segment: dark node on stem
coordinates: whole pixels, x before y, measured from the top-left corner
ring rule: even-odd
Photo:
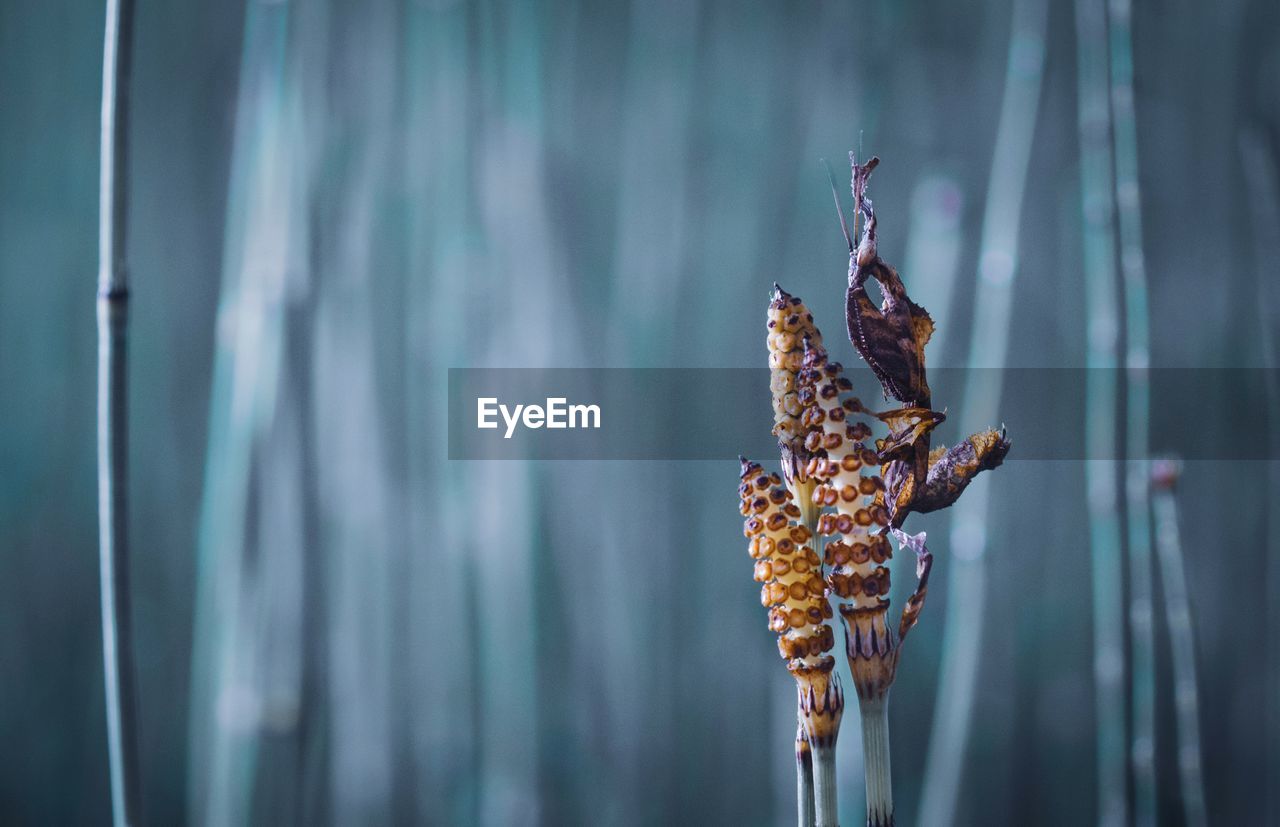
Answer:
[[[98,291],[98,299],[110,302],[124,302],[128,300],[130,296],[130,292],[127,286],[120,284],[116,284],[105,290]]]
[[[797,761],[807,769],[811,769],[812,765],[812,752],[802,723],[798,721],[795,747]]]

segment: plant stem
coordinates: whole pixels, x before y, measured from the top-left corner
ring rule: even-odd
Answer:
[[[860,707],[865,770],[868,827],[885,827],[894,823],[894,808],[892,798],[891,762],[887,707],[889,698],[885,695],[877,698],[860,699]]]
[[[838,827],[836,768],[836,747],[835,743],[812,747],[815,808],[815,827]]]
[[[797,776],[797,827],[814,827],[815,817],[815,804],[813,762],[813,756],[802,726],[798,722],[796,742]]]
[[[1128,824],[1126,752],[1123,573],[1118,491],[1115,465],[1117,384],[1115,374],[1120,330],[1115,305],[1117,288],[1112,220],[1114,192],[1109,134],[1106,0],[1076,0],[1078,97],[1081,167],[1083,262],[1086,302],[1086,380],[1085,399],[1086,483],[1090,533],[1097,762],[1097,823],[1106,827]]]
[[[1129,558],[1129,621],[1132,667],[1130,761],[1134,784],[1134,819],[1137,827],[1148,827],[1156,822],[1155,711],[1156,688],[1150,517],[1150,465],[1148,451],[1149,388],[1147,370],[1149,360],[1148,305],[1143,244],[1133,77],[1130,0],[1112,0],[1108,4],[1110,24],[1110,98],[1112,106],[1117,221],[1125,316],[1126,360],[1126,450],[1129,457],[1126,467],[1127,534]]]
[[[1182,549],[1180,539],[1175,494],[1170,487],[1162,487],[1155,492],[1153,498],[1156,526],[1156,546],[1159,558],[1167,622],[1170,635],[1178,746],[1178,764],[1181,775],[1181,789],[1185,821],[1188,827],[1204,827],[1207,822],[1203,785],[1199,725],[1199,711],[1194,642]]]
[[[129,565],[127,530],[127,314],[128,292],[126,264],[128,136],[128,91],[131,62],[133,0],[107,0],[104,42],[101,130],[98,297],[97,319],[99,336],[98,392],[97,413],[100,577],[106,709],[113,820],[117,827],[139,823],[139,792],[135,678],[130,616]]]
[[[289,126],[295,110],[285,91],[296,89],[285,77],[291,7],[289,3],[250,2],[245,11],[227,195],[212,381],[209,403],[208,438],[196,544],[196,576],[188,728],[187,801],[189,823],[242,823],[249,819],[258,738],[257,703],[261,689],[255,670],[261,655],[253,627],[257,568],[247,564],[251,542],[248,533],[255,445],[273,419],[282,368],[284,271],[291,262],[289,243],[302,245],[297,212],[288,193],[304,189],[294,175],[294,156],[283,149],[296,134]],[[220,712],[219,698],[254,699],[234,706],[235,714]]]

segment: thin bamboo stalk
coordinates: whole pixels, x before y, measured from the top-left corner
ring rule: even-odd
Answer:
[[[1047,5],[1044,0],[1016,0],[1013,7],[1004,92],[988,189],[978,261],[979,300],[975,304],[959,433],[974,433],[995,424],[1003,389],[1003,370],[1007,356],[1014,284],[1018,269],[1020,220],[1043,75]],[[989,511],[989,480],[982,476],[969,486],[965,507],[952,512],[950,534],[954,551],[949,561],[948,602],[938,689],[924,779],[919,823],[934,825],[950,824],[954,820],[975,701],[986,590],[985,557],[987,542],[985,527]]]
[[[1121,533],[1116,472],[1116,426],[1118,327],[1112,217],[1114,192],[1109,131],[1106,22],[1105,0],[1076,0],[1078,89],[1085,290],[1087,307],[1085,417],[1087,505],[1089,514],[1092,573],[1098,823],[1107,826],[1127,824],[1125,715]]]
[[[1110,96],[1112,109],[1117,223],[1125,311],[1126,369],[1126,491],[1129,568],[1129,631],[1132,678],[1131,690],[1132,728],[1129,747],[1134,786],[1134,820],[1136,827],[1148,827],[1157,821],[1157,784],[1155,758],[1155,706],[1156,692],[1151,543],[1150,463],[1147,457],[1149,446],[1149,325],[1138,162],[1137,129],[1134,104],[1131,5],[1129,0],[1110,0]]]
[[[130,83],[134,5],[132,0],[108,0],[104,36],[100,163],[99,254],[97,317],[99,344],[97,403],[99,550],[105,693],[113,822],[119,827],[140,822],[140,791],[136,695],[129,580],[128,509],[127,313],[129,292],[127,266],[128,215],[127,184],[128,162],[128,96]]]
[[[1155,488],[1152,499],[1155,516],[1156,546],[1159,558],[1166,618],[1170,634],[1178,747],[1178,760],[1184,816],[1188,827],[1204,827],[1207,823],[1202,772],[1195,648],[1187,583],[1179,530],[1176,498],[1173,486],[1176,469],[1158,472],[1166,483]]]

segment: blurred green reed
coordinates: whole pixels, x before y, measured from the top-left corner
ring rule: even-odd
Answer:
[[[1019,244],[1029,165],[1042,90],[1048,5],[1040,0],[1020,0],[1013,5],[1004,86],[977,253],[973,309],[965,384],[955,433],[960,438],[1000,424],[1003,368],[1007,361],[1011,325],[1014,317],[1013,290],[1020,267]],[[945,558],[947,605],[944,640],[920,811],[921,823],[948,824],[956,816],[979,677],[984,665],[983,626],[988,596],[986,565],[991,503],[991,479],[979,476],[969,488],[963,506],[952,511],[949,522],[950,553]]]
[[[1193,621],[1188,593],[1188,581],[1180,535],[1177,499],[1174,488],[1179,471],[1176,460],[1165,459],[1153,463],[1153,468],[1165,477],[1152,495],[1156,546],[1160,570],[1166,621],[1169,632],[1173,698],[1176,715],[1176,750],[1183,818],[1189,827],[1203,827],[1207,822],[1202,774],[1202,758],[1199,716],[1200,710]]]
[[[1097,821],[1105,827],[1118,827],[1129,822],[1129,802],[1127,798],[1125,684],[1129,670],[1125,660],[1121,513],[1116,480],[1117,418],[1117,369],[1120,338],[1120,319],[1116,309],[1117,289],[1113,219],[1114,180],[1111,156],[1109,86],[1107,68],[1107,22],[1105,0],[1076,0],[1078,93],[1084,277],[1088,308],[1085,325],[1087,379],[1085,409],[1086,451],[1086,496],[1092,564],[1093,623],[1096,737]]]
[[[253,3],[247,6],[228,188],[221,293],[217,310],[208,445],[198,537],[188,750],[188,819],[194,823],[242,823],[250,816],[252,783],[265,712],[265,641],[260,624],[272,616],[267,607],[297,605],[277,589],[267,590],[269,573],[278,565],[296,569],[285,576],[297,582],[296,559],[299,538],[279,537],[264,528],[261,539],[274,541],[270,549],[258,552],[265,566],[254,565],[250,516],[255,510],[253,481],[267,444],[288,448],[287,439],[268,444],[281,410],[287,270],[298,267],[288,232],[298,224],[289,217],[300,207],[291,185],[291,151],[301,137],[287,101],[297,87],[288,83],[290,3]],[[275,509],[263,513],[269,520],[289,517]],[[285,657],[298,651],[294,641]]]
[[[1130,770],[1133,776],[1134,824],[1151,825],[1157,821],[1156,736],[1156,661],[1153,583],[1152,579],[1149,438],[1150,401],[1146,368],[1150,365],[1147,281],[1144,256],[1133,77],[1131,4],[1126,0],[1108,3],[1110,78],[1116,221],[1124,314],[1125,382],[1124,465],[1128,570],[1128,600],[1129,658],[1132,671],[1130,697],[1132,728],[1129,739]]]
[[[1273,319],[1278,306],[1273,279],[1268,277],[1267,264],[1280,260],[1280,172],[1273,151],[1269,151],[1267,132],[1255,124],[1243,130],[1239,137],[1240,152],[1247,179],[1257,285],[1255,290],[1258,338],[1261,365],[1270,372],[1267,387],[1267,398],[1271,456],[1265,488],[1269,493],[1280,492],[1280,463],[1273,458],[1280,443],[1280,378],[1277,374],[1277,355]],[[1268,600],[1266,617],[1267,633],[1266,729],[1269,739],[1280,735],[1280,605]],[[1277,561],[1280,550],[1280,520],[1272,510],[1267,516],[1264,546],[1266,558],[1265,579],[1267,594],[1280,594],[1280,566]],[[1189,782],[1184,774],[1184,802],[1199,793],[1202,797],[1199,744],[1197,740],[1188,746],[1196,747],[1195,760],[1196,777]],[[1270,819],[1280,818],[1280,789],[1271,788],[1268,795],[1267,814]],[[1280,758],[1269,752],[1268,778],[1280,771]],[[1195,681],[1194,662],[1190,666],[1190,680]],[[1189,802],[1185,807],[1190,814],[1196,808]]]

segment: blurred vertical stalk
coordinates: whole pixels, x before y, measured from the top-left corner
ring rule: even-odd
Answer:
[[[127,270],[128,210],[128,114],[134,8],[133,0],[107,0],[104,38],[100,160],[99,251],[97,318],[99,341],[97,404],[99,547],[105,695],[113,821],[117,827],[139,823],[140,790],[136,698],[129,578],[127,459],[128,455],[127,366],[128,276]]]
[[[1154,465],[1156,480],[1152,500],[1155,517],[1155,537],[1160,566],[1166,617],[1170,635],[1178,748],[1178,761],[1184,817],[1188,827],[1205,827],[1207,820],[1202,776],[1195,646],[1174,487],[1178,471],[1173,461],[1165,460]]]
[[[978,284],[958,433],[976,433],[995,424],[1003,388],[1003,368],[1006,362],[1014,285],[1018,267],[1020,221],[1042,84],[1047,6],[1046,0],[1014,0],[1005,82],[984,214],[978,262]],[[951,824],[955,818],[976,694],[986,590],[985,555],[987,546],[986,525],[989,518],[990,480],[980,476],[968,488],[966,507],[951,511],[952,558],[949,562],[948,603],[938,690],[926,764],[919,823],[932,825]]]
[[[1150,521],[1151,517],[1149,443],[1149,339],[1148,304],[1143,243],[1136,118],[1134,105],[1131,0],[1109,0],[1111,93],[1117,222],[1125,315],[1126,369],[1125,480],[1129,566],[1129,624],[1132,679],[1131,692],[1132,726],[1129,749],[1134,785],[1134,822],[1137,827],[1149,827],[1157,822],[1157,785],[1155,761],[1155,720],[1156,670]]]
[[[386,223],[403,171],[395,150],[395,102],[400,6],[395,0],[378,0],[354,6],[340,3],[326,6],[328,44],[301,72],[328,74],[318,116],[297,140],[315,141],[312,189],[306,203],[316,227],[312,256],[315,298],[309,367],[313,381],[316,496],[322,519],[316,552],[322,559],[326,609],[320,631],[327,657],[325,724],[332,740],[325,783],[334,823],[372,826],[396,822],[396,807],[409,804],[397,797],[395,685],[403,667],[395,655],[397,559],[404,547],[396,514],[399,476],[393,473],[391,429],[401,397],[385,392],[383,358],[395,354],[398,327],[386,328],[379,320],[379,309],[398,313],[402,292],[387,276],[397,265],[397,239]],[[315,11],[305,3],[297,8],[300,15]]]
[[[477,142],[470,128],[476,114],[468,83],[468,66],[474,55],[468,36],[470,5],[458,4],[440,6],[420,0],[407,4],[404,34],[407,135],[405,168],[409,197],[406,301],[404,315],[408,368],[405,372],[407,421],[410,566],[410,594],[436,593],[433,600],[411,600],[409,671],[412,689],[422,711],[414,720],[413,749],[422,780],[418,786],[417,817],[429,823],[477,824],[480,820],[482,705],[480,665],[486,656],[479,635],[476,565],[469,528],[472,517],[466,463],[450,463],[439,435],[446,422],[445,367],[467,365],[474,336],[468,336],[466,313],[438,313],[439,297],[453,295],[470,276],[468,259],[477,234],[472,217],[475,199],[469,183]],[[436,630],[454,625],[456,634],[440,635]],[[437,589],[439,583],[457,584],[457,588]],[[459,664],[460,668],[441,668],[441,664]]]
[[[1249,194],[1257,273],[1257,305],[1262,366],[1266,376],[1268,443],[1265,447],[1268,473],[1267,501],[1275,502],[1280,495],[1280,419],[1280,383],[1277,376],[1275,326],[1274,270],[1267,270],[1280,260],[1280,194],[1276,165],[1264,133],[1256,127],[1241,133],[1240,148]],[[1266,711],[1268,754],[1268,821],[1275,824],[1280,817],[1280,745],[1280,630],[1280,551],[1280,520],[1272,510],[1267,517],[1266,553],[1267,657],[1266,696],[1270,703]]]
[[[481,282],[489,297],[466,322],[469,331],[482,331],[481,337],[467,343],[469,362],[544,367],[577,358],[585,351],[575,333],[580,321],[550,212],[559,184],[548,128],[549,64],[546,36],[553,23],[536,2],[501,4],[488,0],[476,5],[470,70],[475,76],[477,104],[474,163],[467,186],[474,186],[482,260],[466,274],[474,283],[476,270],[496,274]],[[530,462],[514,471],[503,463],[482,463],[469,470],[468,502],[502,501],[502,520],[472,519],[473,565],[484,597],[477,615],[479,716],[480,822],[498,824],[550,818],[549,809],[563,802],[551,801],[542,782],[556,773],[550,747],[560,735],[549,731],[539,694],[555,669],[539,656],[547,643],[545,622],[557,601],[547,593],[559,586],[547,565],[557,550],[548,544],[544,527],[558,521],[548,513],[555,501],[542,492],[558,489],[557,476],[546,466]],[[521,274],[516,280],[501,275],[518,260]],[[611,670],[618,650],[602,642],[610,657],[604,671]]]
[[[1080,143],[1083,232],[1083,264],[1086,300],[1086,377],[1085,401],[1086,479],[1092,573],[1098,823],[1106,827],[1127,824],[1123,605],[1120,516],[1115,463],[1116,449],[1118,320],[1115,307],[1117,295],[1112,219],[1114,191],[1111,162],[1106,0],[1076,0],[1079,139]]]
[[[615,365],[660,366],[668,364],[680,339],[678,322],[668,309],[671,296],[678,295],[686,258],[691,256],[692,158],[694,119],[702,105],[688,80],[699,71],[699,29],[703,3],[664,0],[654,3],[632,3],[626,16],[628,31],[622,83],[624,112],[616,174],[616,219],[612,265],[612,290],[605,312],[609,360]],[[670,726],[681,702],[670,692],[677,676],[675,669],[644,667],[649,652],[674,651],[684,633],[671,611],[655,613],[638,590],[616,590],[599,607],[599,623],[610,659],[603,676],[602,715],[610,728],[610,739],[638,745],[615,756],[608,773],[608,805],[596,820],[603,822],[672,820],[664,808],[674,780],[685,772],[676,764],[656,778],[645,770],[644,757],[664,754],[671,745],[655,733]],[[625,489],[603,491],[600,513],[625,515],[605,528],[597,563],[601,583],[640,582],[652,566],[679,567],[675,524],[682,518],[672,500],[658,501],[639,518]],[[632,472],[633,485],[643,488],[672,484],[668,469],[646,463]],[[773,708],[794,716],[795,690],[787,686],[775,693]],[[654,538],[644,557],[631,551],[628,533],[644,529]],[[791,807],[788,786],[778,787],[779,797]]]
[[[247,7],[233,142],[210,407],[208,447],[197,544],[197,579],[189,720],[188,813],[192,823],[219,824],[248,822],[261,706],[259,630],[264,600],[275,597],[260,593],[245,564],[254,441],[271,422],[282,352],[285,273],[289,240],[291,155],[285,147],[297,137],[288,133],[285,91],[289,4],[254,1]]]
[[[929,175],[918,182],[912,193],[903,272],[911,274],[913,298],[929,310],[932,316],[941,320],[951,319],[951,312],[958,285],[958,273],[963,239],[961,224],[965,197],[953,176]],[[932,349],[930,367],[945,366],[944,342],[930,341]],[[911,584],[903,584],[902,600],[910,593]]]

